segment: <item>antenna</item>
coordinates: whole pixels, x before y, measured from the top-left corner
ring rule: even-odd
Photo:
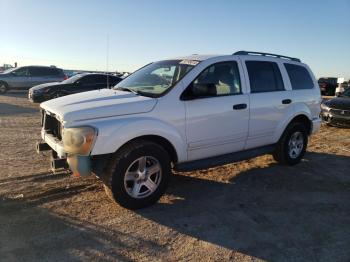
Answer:
[[[106,66],[107,82],[107,88],[109,88],[109,35],[107,34],[106,52]]]

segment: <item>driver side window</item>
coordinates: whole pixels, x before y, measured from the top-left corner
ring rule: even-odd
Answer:
[[[227,62],[222,62],[214,64],[210,66],[200,73],[198,77],[194,80],[188,88],[188,95],[194,98],[200,98],[221,96],[241,94],[241,84],[237,62],[233,61]]]
[[[13,72],[15,76],[29,76],[28,68],[20,68],[14,71]]]

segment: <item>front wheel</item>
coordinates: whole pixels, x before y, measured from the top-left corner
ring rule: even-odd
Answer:
[[[279,141],[273,154],[274,159],[280,164],[289,165],[294,165],[300,162],[304,155],[306,151],[308,141],[308,137],[307,132],[305,126],[301,123],[291,123],[287,128]]]
[[[8,87],[7,83],[3,82],[0,82],[0,94],[4,94],[8,91]]]
[[[112,156],[106,168],[106,179],[104,179],[106,194],[114,201],[126,208],[131,209],[139,209],[153,204],[162,196],[166,189],[171,172],[171,162],[168,153],[159,145],[155,143],[147,141],[136,141],[128,144]]]

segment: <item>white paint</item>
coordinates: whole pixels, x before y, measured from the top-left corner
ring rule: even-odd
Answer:
[[[67,96],[43,103],[40,107],[57,115],[66,128],[87,125],[95,127],[99,132],[91,153],[93,155],[113,153],[130,140],[144,135],[156,135],[167,139],[174,147],[177,153],[179,162],[185,162],[261,146],[276,143],[291,120],[298,115],[305,115],[313,124],[313,132],[317,132],[320,124],[319,118],[321,97],[317,82],[309,68],[304,64],[289,60],[270,57],[229,55],[223,56],[193,56],[179,58],[188,61],[200,61],[172,90],[162,97],[158,98],[151,98],[140,96],[125,92],[109,90],[94,91]],[[216,62],[237,61],[241,76],[242,94],[185,101],[180,100],[180,96],[187,86],[206,68]],[[280,69],[285,87],[285,91],[250,94],[250,89],[248,75],[245,65],[245,60],[275,61]],[[282,63],[290,63],[305,66],[313,78],[314,88],[306,90],[292,90],[288,75]],[[249,107],[243,110],[232,110],[233,105],[244,103]],[[283,99],[292,99],[292,104],[282,104]],[[55,146],[50,138],[50,146],[62,150],[60,145]],[[44,141],[47,136],[43,135]]]

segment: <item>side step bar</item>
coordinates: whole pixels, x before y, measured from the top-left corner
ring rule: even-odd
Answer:
[[[36,149],[37,153],[44,152],[42,151],[47,151],[51,150],[51,147],[46,143],[37,142],[36,145]]]
[[[270,145],[252,149],[247,150],[223,155],[209,158],[176,164],[174,168],[176,171],[185,172],[198,170],[211,168],[223,165],[241,161],[256,157],[265,154],[269,154],[273,152],[275,148],[275,144]]]
[[[61,159],[57,158],[52,158],[51,163],[51,169],[54,173],[60,170],[67,170],[69,167],[66,159],[65,158]]]

